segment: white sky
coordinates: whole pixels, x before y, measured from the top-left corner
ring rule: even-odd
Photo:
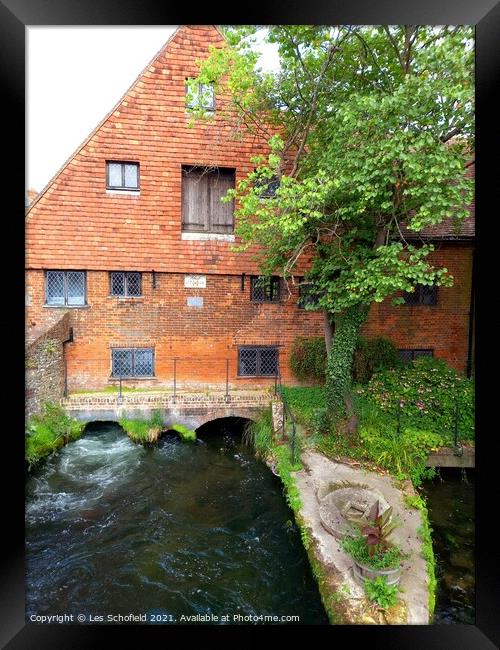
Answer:
[[[112,108],[172,34],[177,26],[87,27],[28,27],[26,42],[26,120],[27,138],[26,187],[40,191]],[[272,46],[266,46],[261,62],[264,68],[272,67],[276,60]]]

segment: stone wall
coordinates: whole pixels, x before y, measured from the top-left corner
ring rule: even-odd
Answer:
[[[71,313],[65,312],[56,323],[42,331],[35,329],[28,333],[27,338],[26,361],[26,376],[25,411],[27,419],[40,410],[44,402],[58,402],[64,393],[64,360],[63,341],[68,339],[70,332],[70,323]]]

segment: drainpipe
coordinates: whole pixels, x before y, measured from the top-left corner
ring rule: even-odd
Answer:
[[[64,385],[63,396],[66,398],[68,395],[68,384],[67,367],[66,348],[66,344],[73,342],[73,327],[69,327],[69,333],[68,338],[62,341],[63,349],[63,354],[64,376]]]
[[[474,337],[474,284],[475,262],[475,249],[473,249],[472,256],[471,281],[470,306],[469,311],[469,322],[468,343],[467,372],[467,377],[470,378],[472,374]]]

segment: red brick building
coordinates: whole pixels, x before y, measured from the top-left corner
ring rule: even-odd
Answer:
[[[300,308],[297,285],[288,292],[278,280],[261,287],[251,252],[235,253],[233,205],[220,203],[219,197],[252,169],[251,156],[268,151],[265,141],[243,131],[237,140],[219,110],[228,99],[213,95],[209,87],[200,87],[197,98],[213,119],[190,126],[191,116],[186,98],[186,79],[197,76],[196,60],[208,55],[209,45],[224,41],[214,26],[184,26],[177,30],[123,97],[29,207],[27,214],[27,269],[26,294],[28,330],[48,327],[69,311],[73,336],[64,346],[69,389],[104,388],[122,375],[130,386],[172,386],[174,367],[178,386],[213,386],[228,383],[233,388],[271,384],[278,364],[285,382],[296,382],[288,366],[291,343],[297,335],[323,335],[322,315]],[[438,290],[437,296],[419,295],[423,304],[395,308],[385,303],[374,306],[364,330],[368,336],[388,335],[403,350],[429,350],[465,371],[469,352],[472,240],[471,220],[458,236],[445,229],[433,235],[439,242],[434,258],[455,276],[455,287]]]

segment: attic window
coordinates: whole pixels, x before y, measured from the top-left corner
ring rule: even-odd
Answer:
[[[120,190],[139,190],[139,164],[134,162],[108,161],[106,163],[106,173],[107,189]]]
[[[198,83],[192,86],[186,83],[186,108],[193,110],[199,109],[211,112],[215,112],[215,89],[213,83],[207,84]]]

